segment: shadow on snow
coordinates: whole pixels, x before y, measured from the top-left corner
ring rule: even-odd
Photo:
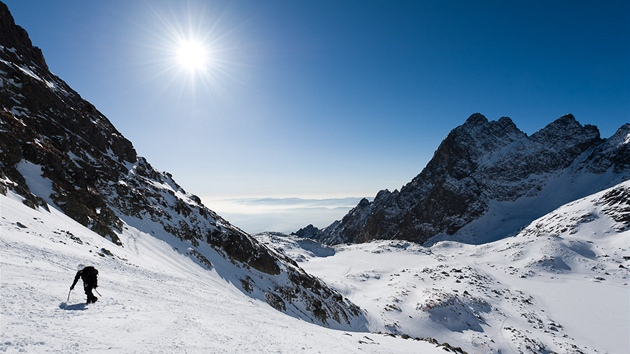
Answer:
[[[74,311],[80,311],[85,310],[87,309],[87,305],[85,303],[81,303],[70,305],[69,306],[66,302],[62,302],[61,304],[60,302],[59,308],[63,310]]]

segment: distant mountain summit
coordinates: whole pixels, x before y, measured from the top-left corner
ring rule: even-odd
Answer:
[[[189,243],[188,249],[177,250],[208,269],[216,271],[244,293],[266,302],[278,310],[313,323],[335,328],[357,330],[365,329],[367,321],[362,311],[338,293],[305,272],[289,259],[272,251],[203,205],[198,197],[187,192],[176,183],[171,174],[155,170],[146,159],[138,156],[131,142],[123,137],[105,116],[59,78],[49,71],[41,51],[33,46],[25,30],[16,25],[6,5],[0,2],[0,193],[17,195],[30,207],[47,209],[51,206],[59,209],[79,223],[123,247],[130,247],[119,238],[127,229],[148,233],[166,241],[174,238]]]
[[[378,239],[400,239],[423,243],[428,241],[455,240],[471,243],[484,243],[516,232],[533,220],[566,203],[612,186],[630,178],[630,124],[624,124],[610,139],[602,139],[596,126],[582,125],[570,114],[561,117],[531,136],[519,130],[511,119],[505,117],[492,122],[479,113],[470,116],[464,124],[452,130],[439,146],[433,157],[421,173],[399,191],[380,190],[373,202],[363,200],[341,220],[320,231],[313,237],[327,244],[360,243]]]

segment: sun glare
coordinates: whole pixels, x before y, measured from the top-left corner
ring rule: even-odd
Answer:
[[[164,91],[179,87],[187,94],[199,95],[211,92],[214,94],[224,89],[231,79],[235,78],[234,69],[238,62],[240,46],[234,44],[238,32],[233,29],[239,23],[231,23],[225,9],[213,8],[210,2],[181,1],[172,6],[156,6],[147,18],[146,37],[139,40],[141,47],[147,50],[141,52],[150,66],[148,72],[163,83]]]
[[[208,64],[208,57],[207,48],[202,43],[195,41],[185,41],[181,43],[177,49],[177,59],[180,65],[187,70],[194,72],[204,70]]]

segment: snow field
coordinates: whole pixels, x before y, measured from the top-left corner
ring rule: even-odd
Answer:
[[[299,261],[304,270],[323,279],[367,312],[371,331],[385,331],[419,337],[431,337],[473,353],[523,352],[528,353],[625,353],[630,352],[630,293],[628,285],[630,262],[630,231],[627,226],[614,220],[610,215],[624,216],[628,211],[622,202],[616,211],[607,210],[603,197],[606,191],[572,202],[534,221],[517,235],[481,245],[470,245],[449,241],[436,242],[431,248],[404,241],[376,241],[365,244],[336,246],[334,256],[323,257],[298,247],[299,240],[293,237],[271,238],[267,235],[257,235],[258,239]],[[630,181],[614,187],[630,189]]]
[[[265,303],[248,297],[216,273],[200,266],[165,242],[129,226],[121,238],[127,247],[121,248],[84,228],[53,208],[49,211],[30,209],[9,192],[9,197],[0,196],[0,241],[2,330],[0,336],[0,352],[53,353],[200,353],[392,353],[444,353],[442,349],[424,341],[407,340],[379,334],[338,331],[313,325],[278,312]],[[66,300],[77,267],[80,263],[93,265],[100,271],[98,291],[103,295],[96,304],[85,305],[81,280]]]
[[[512,266],[509,258],[493,246],[480,253],[478,247],[459,245],[440,245],[429,254],[414,248],[419,246],[397,241],[381,241],[368,244],[338,247],[336,256],[326,258],[313,258],[301,264],[307,271],[322,278],[368,312],[371,331],[390,331],[415,337],[430,337],[462,348],[470,353],[529,352],[543,352],[543,348],[561,353],[585,352],[622,353],[628,350],[629,323],[627,272],[616,279],[599,281],[591,274],[579,272],[573,273],[557,273],[544,270],[532,271],[526,275]]]

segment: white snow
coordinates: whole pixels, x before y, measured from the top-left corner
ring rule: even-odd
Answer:
[[[0,309],[2,314],[0,341],[0,352],[61,353],[227,353],[444,353],[443,349],[428,342],[380,334],[332,330],[305,322],[278,312],[265,303],[248,297],[214,271],[202,267],[168,243],[127,225],[121,237],[126,247],[121,248],[76,223],[54,208],[34,210],[22,205],[20,197],[8,191],[8,196],[0,195],[0,243],[1,285]],[[93,265],[100,271],[98,292],[102,295],[96,304],[86,305],[80,284],[66,298],[79,263]],[[37,176],[36,166],[22,165],[34,172],[30,176]]]
[[[22,160],[16,165],[16,169],[22,174],[31,192],[36,195],[44,199],[47,203],[51,205],[53,204],[50,196],[53,192],[52,181],[42,176],[43,172],[41,166],[33,163],[26,160]]]
[[[75,222],[51,206],[50,211],[30,209],[22,203],[22,198],[10,191],[0,197],[0,307],[1,315],[0,352],[81,353],[85,352],[154,353],[222,352],[273,353],[444,353],[444,349],[419,338],[432,338],[471,353],[553,352],[562,353],[626,353],[630,348],[630,303],[628,283],[630,263],[630,229],[610,215],[627,216],[627,202],[613,211],[603,198],[610,189],[569,203],[538,219],[512,237],[476,245],[443,240],[429,247],[403,241],[379,241],[366,244],[323,247],[297,238],[266,234],[257,238],[298,261],[305,270],[321,278],[367,312],[369,333],[327,329],[276,311],[260,297],[249,297],[237,288],[237,277],[214,257],[212,270],[188,256],[188,244],[167,236],[156,222],[127,217],[120,237],[125,247],[118,247]],[[79,263],[95,265],[100,271],[100,301],[86,306],[80,285],[66,298]],[[53,187],[38,165],[22,161],[17,167],[37,196],[49,196]],[[613,188],[630,189],[630,180]],[[214,252],[208,246],[205,255]]]
[[[568,204],[535,221],[517,235],[486,244],[474,245],[445,241],[428,248],[406,241],[377,241],[366,244],[336,246],[334,255],[323,257],[299,247],[295,237],[287,237],[281,242],[266,235],[257,235],[258,239],[268,244],[272,242],[284,253],[299,261],[304,270],[321,278],[368,312],[371,331],[390,331],[415,337],[432,337],[472,353],[552,352],[563,353],[628,353],[630,348],[630,294],[628,284],[630,257],[630,229],[614,220],[604,211],[605,206],[598,202],[606,190]],[[630,182],[624,182],[617,187],[630,188]]]

